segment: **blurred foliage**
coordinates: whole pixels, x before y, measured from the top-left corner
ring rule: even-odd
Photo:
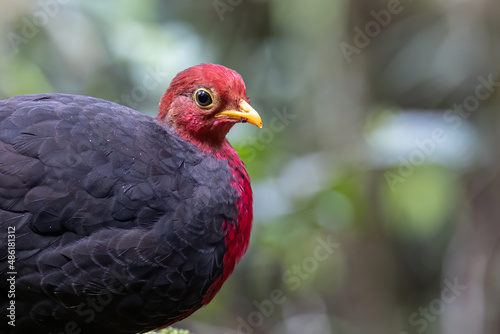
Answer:
[[[146,334],[189,334],[189,331],[185,330],[180,330],[175,328],[169,327],[167,328],[156,331],[147,332]]]
[[[161,95],[177,71],[202,62],[221,63],[238,71],[245,80],[252,105],[262,114],[264,129],[240,125],[233,129],[229,138],[247,164],[253,182],[255,218],[251,248],[213,303],[178,325],[197,333],[390,333],[495,334],[500,332],[500,211],[499,142],[500,3],[495,0],[386,1],[336,0],[301,1],[297,0],[131,1],[91,1],[73,0],[1,1],[0,21],[0,98],[8,98],[20,94],[55,92],[91,95],[124,104],[154,116]],[[449,288],[455,282],[466,289]]]

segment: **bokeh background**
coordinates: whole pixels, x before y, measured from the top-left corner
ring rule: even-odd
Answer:
[[[264,129],[239,124],[228,137],[246,163],[253,182],[255,218],[251,248],[213,303],[177,325],[199,334],[234,333],[320,334],[325,333],[415,334],[495,334],[500,333],[500,157],[497,150],[500,143],[500,3],[496,0],[377,1],[345,0],[254,0],[166,1],[0,0],[0,99],[22,94],[54,92],[90,95],[121,103],[155,116],[159,99],[176,72],[202,62],[220,63],[238,71],[244,77],[252,105],[263,117]]]

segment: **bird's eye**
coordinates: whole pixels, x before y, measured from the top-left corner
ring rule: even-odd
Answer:
[[[210,91],[204,88],[200,88],[195,91],[194,95],[194,99],[198,106],[199,106],[203,108],[210,108],[213,104],[213,100],[212,95]]]

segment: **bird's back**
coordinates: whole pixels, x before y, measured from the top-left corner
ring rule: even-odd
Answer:
[[[89,97],[59,94],[41,94],[17,97],[0,102],[0,234],[2,244],[7,242],[9,230],[15,237],[15,262],[9,264],[7,252],[0,254],[0,277],[9,277],[9,272],[15,272],[15,297],[0,302],[0,316],[5,320],[11,300],[15,301],[15,328],[1,321],[0,331],[44,333],[63,331],[102,332],[131,333],[160,326],[185,316],[201,306],[203,298],[223,272],[223,258],[226,251],[223,224],[236,222],[238,193],[230,184],[232,176],[227,162],[203,153],[152,118],[114,103]],[[8,280],[2,279],[0,284],[1,294],[5,297],[11,287]]]

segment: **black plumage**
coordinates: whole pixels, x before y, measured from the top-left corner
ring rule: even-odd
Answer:
[[[132,333],[152,329],[185,316],[200,306],[211,285],[222,276],[225,250],[223,222],[236,223],[238,194],[230,184],[233,179],[228,162],[202,152],[194,145],[182,139],[169,127],[148,116],[114,103],[90,97],[59,94],[40,94],[12,98],[0,102],[0,238],[2,244],[7,241],[8,227],[15,227],[16,244],[15,327],[7,325],[9,281],[1,280],[0,333],[112,333]],[[0,278],[8,277],[9,270],[6,251],[0,252]],[[127,328],[118,325],[127,322]]]

